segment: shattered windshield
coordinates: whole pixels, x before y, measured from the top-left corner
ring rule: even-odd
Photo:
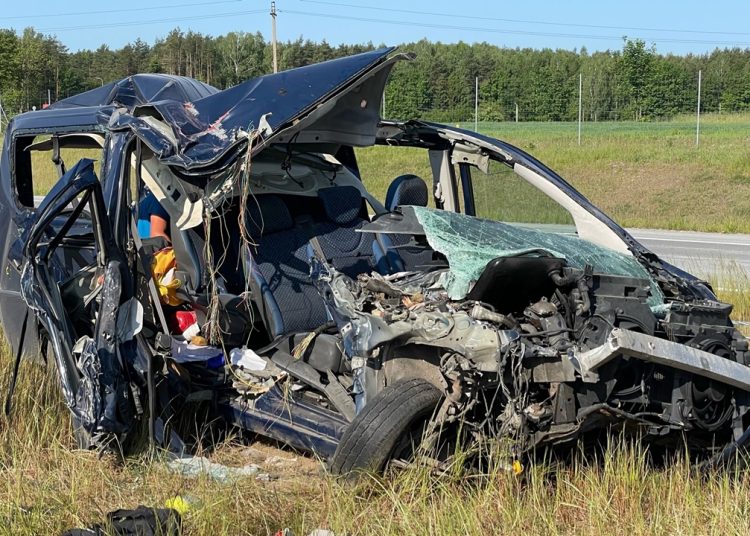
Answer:
[[[648,279],[651,283],[650,305],[654,306],[664,303],[663,294],[646,270],[635,258],[592,243],[574,236],[538,231],[505,223],[477,218],[461,214],[421,207],[413,207],[416,216],[426,235],[427,241],[433,249],[445,255],[450,267],[446,282],[446,289],[452,299],[461,299],[469,292],[473,283],[478,279],[488,262],[498,257],[513,256],[532,253],[536,250],[542,249],[557,257],[565,258],[569,265],[580,268],[588,264],[594,268],[594,272]]]

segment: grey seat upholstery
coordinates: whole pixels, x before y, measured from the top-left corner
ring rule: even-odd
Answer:
[[[379,269],[373,253],[373,245],[374,235],[357,231],[368,222],[360,190],[352,186],[336,186],[319,190],[318,197],[322,204],[327,220],[317,226],[317,237],[322,251],[329,263],[339,271],[351,277],[355,277],[359,274],[371,272]]]
[[[395,178],[390,184],[386,194],[385,205],[388,211],[393,211],[397,206],[402,205],[427,206],[428,202],[428,190],[425,181],[416,175],[410,174],[406,174]]]
[[[251,202],[248,208],[248,229],[257,244],[248,251],[246,269],[256,302],[270,335],[276,337],[286,334],[313,330],[328,321],[323,301],[309,278],[309,265],[307,259],[307,245],[315,231],[313,227],[296,227],[287,206],[280,197],[270,194],[257,196],[257,203]]]

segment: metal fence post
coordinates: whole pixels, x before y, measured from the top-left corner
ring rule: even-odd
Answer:
[[[701,90],[702,74],[702,70],[699,70],[698,75],[698,86],[697,107],[696,130],[696,146],[700,145],[699,144],[700,132],[700,122],[701,100]]]
[[[578,110],[578,145],[581,146],[581,137],[582,115],[582,73],[579,73],[579,87]]]
[[[477,132],[478,130],[478,77],[475,77],[475,100],[474,113],[475,111],[474,131]]]

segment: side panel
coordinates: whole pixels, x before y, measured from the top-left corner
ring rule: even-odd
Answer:
[[[9,127],[4,140],[2,157],[0,161],[0,253],[3,262],[0,268],[0,325],[14,355],[17,351],[24,317],[27,307],[21,297],[20,290],[20,273],[12,266],[8,257],[12,245],[21,235],[15,220],[26,211],[30,217],[31,212],[17,204],[13,190],[11,163],[10,155],[13,133]],[[37,325],[32,316],[28,324],[24,347],[24,356],[31,358],[37,358],[40,352],[37,329]]]
[[[334,453],[342,434],[349,424],[342,416],[330,410],[295,399],[289,400],[276,387],[260,397],[251,404],[232,399],[219,405],[225,421],[246,430],[278,440],[299,449],[314,453],[329,459]]]
[[[33,220],[19,223],[24,233],[12,249],[12,263],[21,266],[22,295],[34,312],[34,316],[43,324],[53,346],[64,399],[80,426],[90,436],[88,444],[105,447],[131,430],[134,420],[134,410],[128,377],[131,364],[134,331],[118,329],[121,314],[128,316],[128,308],[120,308],[132,298],[132,286],[124,255],[114,242],[99,181],[95,173],[92,159],[81,159],[54,185],[37,209]],[[60,262],[58,250],[69,242],[80,244],[80,230],[76,230],[76,223],[85,219],[83,229],[94,248],[90,266],[102,275],[83,285],[98,297],[87,302],[78,292],[66,293],[67,282],[89,281],[89,272],[70,273]]]

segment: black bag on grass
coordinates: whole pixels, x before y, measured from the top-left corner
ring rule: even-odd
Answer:
[[[125,509],[120,509],[107,514],[107,522],[103,525],[95,525],[90,529],[72,529],[66,532],[61,536],[104,536],[108,535],[127,536],[178,536],[181,532],[181,517],[175,509],[159,509],[149,508],[142,505],[133,510]]]

